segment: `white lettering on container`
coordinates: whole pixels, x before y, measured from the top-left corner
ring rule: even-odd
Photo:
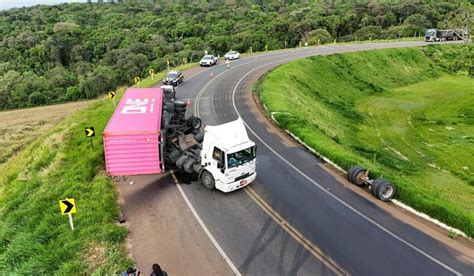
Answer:
[[[142,114],[147,112],[148,99],[142,99],[144,100],[138,99],[127,99],[127,100],[124,107],[121,112],[123,114]]]

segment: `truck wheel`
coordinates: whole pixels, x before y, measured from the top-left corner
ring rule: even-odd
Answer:
[[[385,202],[386,201],[390,200],[394,196],[395,192],[395,187],[392,183],[387,180],[383,178],[382,178],[375,180],[373,184],[373,188],[372,192],[374,196]]]
[[[188,119],[188,126],[194,129],[195,130],[200,129],[202,125],[202,122],[200,118],[196,117],[193,117],[193,116]]]
[[[370,188],[371,188],[371,192],[373,196],[377,197],[376,192],[377,188],[380,183],[380,180],[382,179],[375,179],[377,180],[373,181]]]
[[[347,177],[350,182],[358,186],[363,186],[364,184],[364,182],[361,177],[366,173],[366,169],[363,168],[357,165],[355,165],[350,168],[347,173]]]
[[[205,187],[210,190],[213,190],[215,187],[215,180],[211,173],[207,171],[203,171],[201,174],[200,180],[204,187]]]

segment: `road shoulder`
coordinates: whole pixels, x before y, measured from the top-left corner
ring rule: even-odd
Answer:
[[[151,272],[151,265],[156,262],[171,275],[194,275],[196,271],[203,275],[232,275],[231,271],[197,222],[192,213],[187,207],[170,175],[160,175],[130,176],[122,179],[116,183],[120,196],[119,201],[122,212],[125,217],[130,232],[128,242],[130,257],[135,260],[137,268],[145,274]]]

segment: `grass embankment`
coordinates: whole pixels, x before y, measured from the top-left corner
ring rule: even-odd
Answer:
[[[0,167],[0,272],[12,271],[22,274],[50,274],[55,273],[69,275],[88,273],[118,273],[134,262],[128,258],[124,243],[128,230],[116,224],[118,216],[117,191],[111,179],[106,176],[104,169],[103,148],[101,135],[114,109],[112,102],[104,99],[94,103],[89,107],[76,112],[42,135]],[[75,232],[70,231],[67,216],[60,216],[58,201],[67,197],[76,198],[77,212],[74,216]],[[85,137],[84,127],[94,126],[98,135],[94,139],[94,149],[91,148],[89,139]],[[166,72],[161,72],[153,80],[145,79],[139,87],[151,86],[160,81]],[[124,89],[119,89],[118,98],[122,95]]]
[[[7,111],[0,111],[0,166],[8,161],[13,156],[20,151],[27,145],[33,141],[39,136],[58,124],[60,120],[77,110],[87,106],[93,102],[89,100],[55,105],[31,108]]]
[[[380,50],[303,59],[280,66],[266,76],[257,88],[263,101],[281,125],[301,138],[304,142],[346,169],[357,163],[371,169],[372,177],[383,175],[395,183],[398,189],[396,197],[407,204],[465,232],[469,237],[474,237],[474,90],[474,80],[466,75],[472,71],[472,64],[466,66],[450,59],[454,58],[469,63],[469,59],[461,60],[463,55],[472,56],[473,46],[458,45],[454,46],[432,46],[422,49],[417,48]],[[446,69],[467,69],[459,74],[450,74]]]

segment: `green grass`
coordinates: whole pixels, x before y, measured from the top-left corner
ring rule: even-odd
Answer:
[[[133,262],[127,258],[123,242],[127,234],[127,229],[115,224],[119,210],[116,202],[117,194],[114,185],[103,172],[103,151],[100,136],[94,138],[95,148],[91,149],[89,142],[84,136],[84,127],[93,125],[100,134],[113,110],[112,104],[104,100],[96,103],[90,108],[81,110],[59,124],[52,130],[30,145],[4,166],[0,180],[0,271],[14,271],[21,274],[52,273],[77,274],[87,271],[92,272],[97,271],[118,272]],[[76,231],[72,232],[69,227],[67,216],[60,216],[58,201],[67,197],[76,198],[78,212],[74,217]],[[87,255],[92,251],[103,252],[94,259]]]
[[[395,183],[398,189],[396,197],[411,206],[463,231],[474,238],[474,90],[474,81],[461,70],[459,74],[450,74],[444,66],[439,66],[427,56],[435,53],[448,59],[453,51],[474,51],[472,46],[458,45],[454,46],[433,46],[423,49],[416,48],[380,50],[322,57],[312,57],[280,66],[267,75],[257,87],[262,100],[282,126],[301,138],[304,142],[346,169],[355,164],[360,164],[371,169],[373,178],[382,175]]]
[[[134,263],[128,259],[124,241],[129,231],[116,223],[119,211],[117,200],[118,195],[115,185],[104,171],[103,147],[101,134],[114,110],[112,102],[106,98],[93,103],[91,107],[80,110],[62,121],[45,134],[41,136],[1,166],[0,183],[0,272],[13,272],[21,274],[53,274],[75,275],[86,273],[107,274],[118,273]],[[76,198],[77,214],[74,215],[75,231],[70,230],[67,216],[60,215],[58,201],[67,197]],[[91,148],[90,141],[85,137],[84,128],[93,125],[98,135],[94,138],[94,149]],[[140,87],[150,87],[159,82],[166,72],[156,74],[154,80],[147,78],[141,82]],[[182,70],[196,65],[189,64],[178,68]],[[122,97],[124,88],[118,90],[118,98]]]

